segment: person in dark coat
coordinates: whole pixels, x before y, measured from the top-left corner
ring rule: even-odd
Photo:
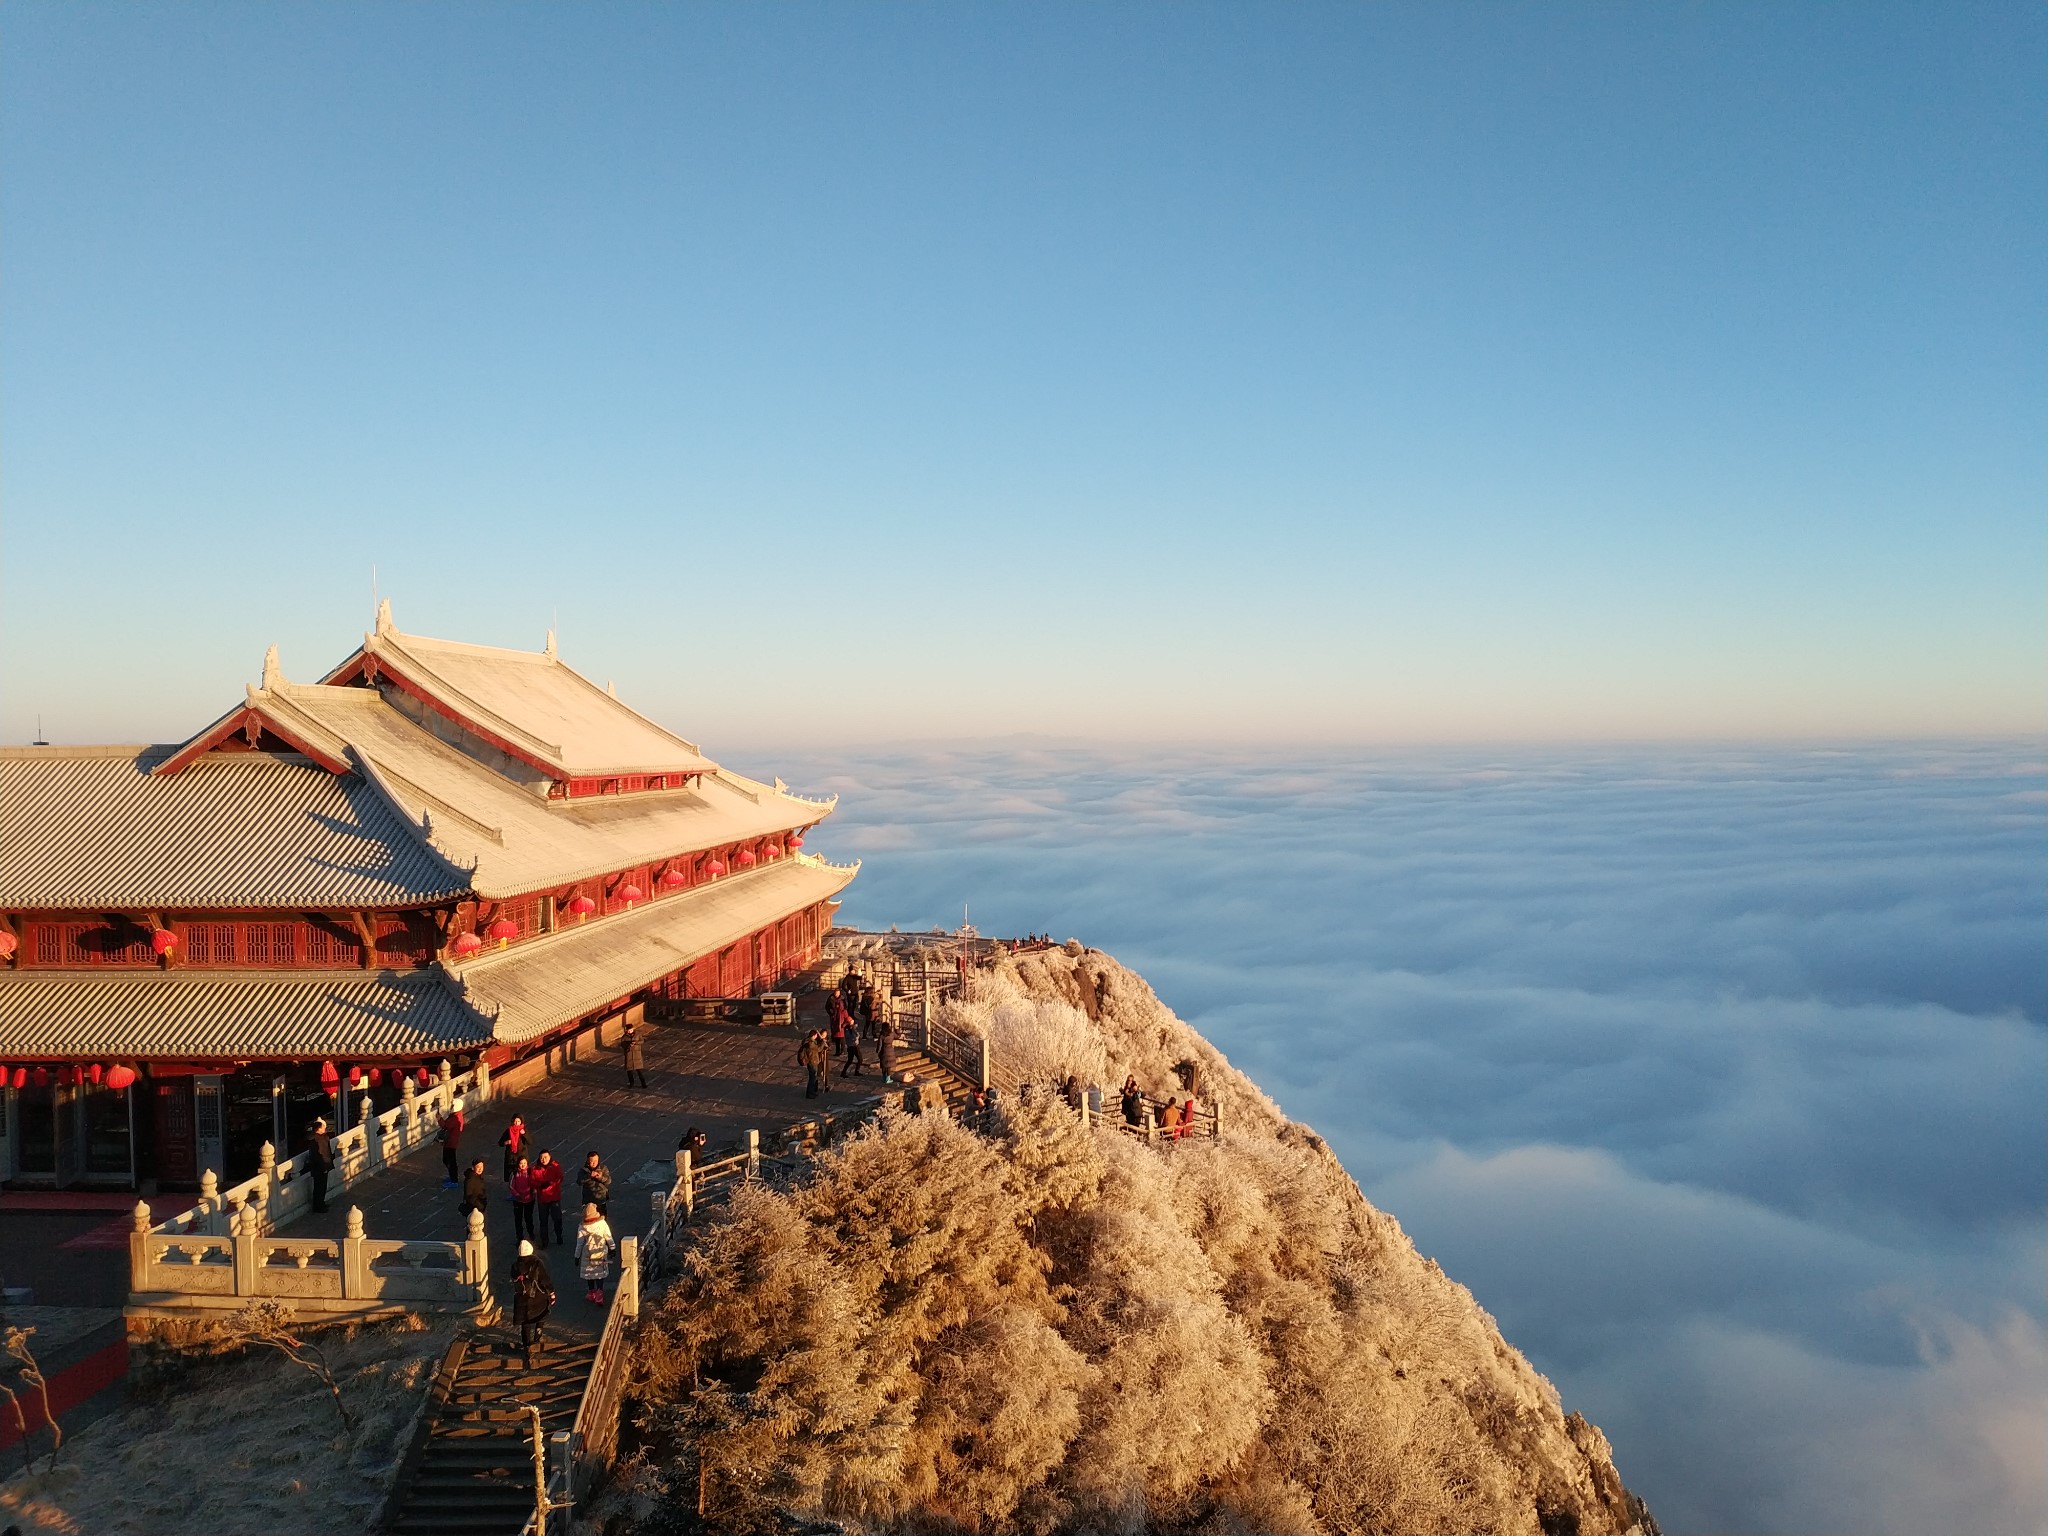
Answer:
[[[708,1141],[706,1134],[699,1127],[691,1126],[679,1141],[677,1150],[690,1152],[693,1162],[702,1160]]]
[[[326,1120],[315,1118],[308,1136],[308,1165],[312,1188],[311,1211],[323,1214],[327,1209],[327,1192],[329,1176],[335,1160],[332,1138]]]
[[[498,1138],[498,1143],[503,1150],[503,1178],[509,1182],[520,1159],[525,1155],[530,1134],[521,1116],[515,1113]]]
[[[864,1075],[865,1065],[859,1031],[850,1029],[845,1032],[844,1041],[844,1055],[841,1071],[842,1080],[847,1077]]]
[[[623,1026],[621,1045],[627,1085],[632,1087],[637,1077],[640,1088],[649,1086],[644,1064],[643,1050],[638,1030],[632,1021],[628,1019]]]
[[[829,1054],[823,1042],[822,1032],[813,1031],[805,1037],[799,1048],[796,1059],[806,1070],[805,1097],[818,1098],[824,1074],[829,1065]]]
[[[530,1368],[534,1347],[541,1342],[544,1326],[555,1298],[554,1283],[545,1262],[535,1251],[532,1242],[523,1240],[519,1243],[518,1256],[513,1275],[514,1320],[519,1327],[524,1364]]]
[[[438,1120],[436,1137],[440,1142],[445,1171],[444,1188],[452,1188],[458,1184],[459,1152],[465,1121],[462,1098],[453,1099],[449,1113]]]
[[[883,1032],[879,1038],[878,1058],[885,1085],[893,1082],[895,1073],[895,1041],[892,1032]]]
[[[1134,1076],[1128,1076],[1121,1092],[1121,1106],[1123,1117],[1127,1124],[1135,1128],[1142,1126],[1144,1105],[1143,1095]]]
[[[579,1172],[579,1189],[583,1203],[587,1206],[595,1206],[601,1217],[608,1215],[608,1204],[613,1176],[603,1163],[599,1151],[588,1152],[585,1165]]]
[[[462,1182],[462,1199],[459,1209],[465,1217],[473,1211],[482,1211],[487,1207],[488,1199],[487,1179],[484,1159],[478,1158],[473,1161],[467,1174]]]

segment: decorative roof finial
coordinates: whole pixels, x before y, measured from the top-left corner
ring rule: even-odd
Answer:
[[[378,635],[394,634],[395,630],[390,600],[386,598],[379,600],[376,612],[375,628]]]
[[[551,627],[546,632],[546,636],[543,655],[552,660],[557,658],[557,644],[556,631]]]
[[[615,701],[618,697],[615,684],[612,680],[608,679],[606,685],[606,693]]]
[[[285,680],[282,674],[278,647],[274,644],[267,648],[263,663],[261,687],[265,692],[273,692],[284,686]]]

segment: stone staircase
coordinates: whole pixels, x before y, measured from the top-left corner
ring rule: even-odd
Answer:
[[[516,1536],[533,1514],[535,1502],[531,1426],[522,1404],[540,1407],[544,1435],[573,1426],[596,1348],[595,1339],[563,1336],[552,1327],[530,1370],[523,1365],[516,1336],[501,1329],[480,1330],[467,1340],[428,1434],[411,1466],[385,1530],[416,1536]]]
[[[943,1093],[949,1110],[956,1118],[970,1102],[975,1084],[927,1054],[913,1043],[899,1038],[893,1055],[896,1073],[899,1082],[906,1072],[914,1074],[916,1079],[927,1091],[936,1084]]]

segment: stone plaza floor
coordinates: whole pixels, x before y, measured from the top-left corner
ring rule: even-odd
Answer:
[[[462,1167],[483,1158],[491,1197],[485,1220],[493,1273],[504,1274],[515,1252],[514,1218],[504,1182],[499,1136],[515,1113],[524,1118],[530,1134],[529,1154],[548,1149],[565,1168],[563,1224],[570,1245],[581,1214],[575,1176],[589,1151],[597,1150],[612,1174],[611,1224],[617,1237],[642,1235],[649,1225],[650,1195],[673,1185],[674,1152],[689,1127],[703,1129],[712,1155],[753,1128],[764,1139],[799,1122],[873,1098],[882,1085],[878,1071],[833,1086],[819,1099],[806,1099],[795,1053],[814,1011],[806,1006],[794,1027],[652,1023],[641,1029],[648,1086],[629,1085],[615,1046],[567,1065],[555,1075],[469,1112],[458,1155]],[[339,1237],[351,1206],[362,1209],[366,1236],[379,1239],[458,1239],[467,1231],[458,1189],[446,1188],[439,1148],[429,1144],[391,1169],[330,1195],[328,1212],[303,1216],[283,1230],[294,1237]],[[563,1300],[579,1294],[563,1249],[550,1265]]]

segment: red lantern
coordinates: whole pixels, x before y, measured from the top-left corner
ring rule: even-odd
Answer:
[[[37,1066],[33,1072],[33,1081],[35,1086],[40,1087],[47,1086],[49,1082],[49,1072],[46,1066]]]
[[[767,858],[772,859],[781,857],[781,850],[779,846],[770,844],[765,847],[764,851]]]
[[[361,1085],[363,1077],[363,1070],[358,1064],[349,1068],[348,1079],[351,1089],[357,1088]]]
[[[460,958],[476,954],[483,946],[483,942],[474,932],[459,935],[451,945],[452,952]]]
[[[430,1080],[428,1069],[423,1066],[418,1069],[416,1076],[416,1082],[418,1086],[423,1087],[429,1086]]]
[[[167,929],[158,929],[152,934],[151,945],[153,952],[160,957],[167,955],[177,946],[178,939],[176,934]]]
[[[121,1063],[107,1069],[105,1083],[111,1090],[122,1091],[128,1089],[138,1080],[138,1074],[135,1068]]]
[[[568,903],[568,910],[580,919],[585,917],[595,909],[596,905],[595,901],[587,895],[579,894]]]
[[[800,834],[793,834],[787,840],[788,846],[792,851],[802,849],[804,842],[804,837]]]
[[[334,1063],[327,1061],[322,1064],[319,1075],[321,1084],[325,1090],[331,1091],[339,1086],[340,1080],[340,1075]]]
[[[93,1063],[89,1070],[90,1079],[94,1085],[100,1084],[104,1074],[104,1067],[98,1063]]]
[[[680,867],[671,866],[661,878],[663,884],[672,887],[679,887],[687,884],[688,876]]]
[[[751,849],[742,848],[737,854],[734,861],[738,867],[747,867],[752,865],[757,861]]]
[[[708,877],[715,878],[723,875],[726,871],[726,866],[720,861],[714,859],[705,866],[705,872]]]
[[[500,917],[491,923],[485,932],[489,937],[498,941],[502,947],[504,943],[519,934],[519,926],[515,921],[507,917]]]
[[[374,1067],[368,1073],[369,1082],[373,1087],[381,1084],[383,1077],[383,1069]]]
[[[0,928],[0,961],[9,958],[15,953],[18,942],[15,935],[10,931]]]
[[[618,891],[618,898],[629,905],[644,899],[645,894],[637,884],[628,884]]]
[[[12,1087],[18,1090],[27,1086],[28,1078],[28,1073],[25,1068],[17,1067],[12,1074]]]

